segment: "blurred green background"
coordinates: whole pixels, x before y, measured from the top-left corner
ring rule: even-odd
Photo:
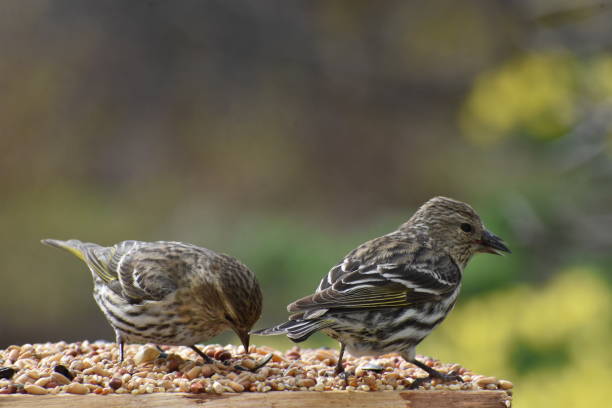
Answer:
[[[608,1],[354,1],[131,1],[3,0],[0,4],[0,246],[0,345],[66,340],[113,339],[113,334],[91,297],[91,277],[75,257],[40,245],[40,238],[76,238],[109,245],[125,239],[185,241],[232,254],[248,264],[258,275],[265,295],[265,309],[257,329],[284,320],[286,304],[311,292],[328,269],[359,243],[388,232],[407,219],[419,205],[436,194],[471,202],[491,230],[504,238],[515,253],[504,258],[480,255],[468,266],[462,295],[454,312],[417,351],[515,382],[518,406],[604,406],[603,389],[612,383],[612,295],[610,290],[612,249],[612,9]],[[256,343],[287,349],[291,342],[279,337],[252,339]],[[337,346],[324,335],[314,335],[304,346]],[[213,342],[238,342],[230,334]]]

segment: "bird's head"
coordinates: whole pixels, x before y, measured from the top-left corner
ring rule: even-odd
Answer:
[[[262,309],[262,294],[258,283],[255,277],[244,265],[240,264],[240,268],[234,271],[233,275],[224,281],[225,288],[224,293],[225,312],[223,317],[229,327],[236,333],[243,345],[246,353],[248,352],[250,339],[249,333],[254,325],[260,317]]]
[[[233,318],[225,316],[230,322],[232,330],[234,331],[239,338],[243,346],[246,354],[248,353],[250,341],[250,335],[249,333],[253,325],[246,325],[234,324]]]
[[[433,245],[449,254],[455,261],[464,266],[474,254],[481,252],[501,255],[505,252],[511,252],[501,239],[486,229],[479,216],[468,204],[445,197],[434,197],[420,207],[411,219],[401,227],[417,228],[426,231]]]

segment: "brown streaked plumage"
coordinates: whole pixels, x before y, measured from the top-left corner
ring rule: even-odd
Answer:
[[[67,250],[85,262],[91,271],[94,283],[94,298],[115,331],[120,350],[120,361],[124,356],[123,343],[150,343],[189,346],[207,362],[213,361],[194,345],[205,341],[228,329],[233,330],[241,340],[246,351],[249,345],[249,331],[260,316],[262,305],[262,294],[255,276],[247,267],[232,257],[186,243],[165,241],[154,242],[124,241],[111,247],[105,247],[76,240],[63,241],[46,239],[42,243]]]
[[[315,293],[291,303],[287,308],[292,314],[287,322],[272,328],[256,331],[252,334],[267,335],[285,334],[295,342],[303,341],[319,330],[339,341],[341,346],[336,373],[343,373],[342,355],[345,349],[355,356],[370,355],[375,356],[397,351],[408,361],[426,371],[429,376],[412,384],[416,387],[433,377],[448,381],[460,379],[457,375],[445,375],[416,360],[415,348],[447,315],[453,308],[459,293],[463,271],[471,257],[478,252],[500,253],[510,252],[501,239],[486,230],[480,218],[469,205],[449,198],[436,197],[426,203],[405,223],[395,231],[362,244],[344,257],[321,281]]]

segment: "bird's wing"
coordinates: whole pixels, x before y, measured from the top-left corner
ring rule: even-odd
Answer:
[[[124,241],[111,247],[104,247],[91,243],[86,243],[76,240],[63,241],[48,239],[42,243],[64,249],[70,252],[86,263],[93,273],[107,286],[116,293],[131,302],[139,302],[143,300],[159,300],[176,289],[176,277],[186,267],[180,255],[185,252],[193,253],[196,247],[186,244],[171,242],[160,242],[150,243],[138,241]]]
[[[189,250],[190,246],[184,244],[169,242],[156,242],[124,241],[112,247],[112,254],[106,268],[118,276],[124,294],[130,301],[153,300],[160,300],[177,289],[176,275],[187,267],[181,255],[185,250]]]
[[[410,264],[415,260],[415,256],[423,252],[426,248],[420,243],[416,242],[416,239],[409,239],[405,236],[397,240],[393,233],[373,239],[361,245],[346,255],[344,259],[330,270],[327,275],[323,277],[316,291],[318,292],[328,288],[341,279],[354,272],[365,269],[370,269],[382,264]]]
[[[342,274],[330,285],[314,294],[298,300],[288,306],[289,312],[310,311],[324,309],[354,309],[396,307],[408,306],[412,304],[438,300],[445,294],[455,289],[460,282],[461,273],[458,267],[449,256],[433,257],[424,256],[421,250],[418,257],[411,256],[412,262],[408,263],[388,263],[362,266],[355,271]]]

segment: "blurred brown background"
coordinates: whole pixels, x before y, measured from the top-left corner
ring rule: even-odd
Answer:
[[[38,244],[41,238],[75,238],[109,245],[125,239],[186,241],[234,255],[250,266],[260,278],[266,300],[260,328],[286,318],[285,304],[312,291],[329,268],[358,243],[393,230],[431,196],[444,195],[472,203],[492,231],[505,238],[514,253],[507,257],[478,256],[468,268],[458,309],[420,351],[515,379],[544,379],[549,372],[578,372],[583,360],[610,362],[610,264],[612,256],[612,10],[608,1],[383,1],[85,1],[5,0],[0,3],[0,203],[0,348],[13,343],[113,339],[112,332],[91,297],[91,277],[77,259]],[[453,328],[472,325],[464,344],[475,344],[495,327],[505,327],[501,363],[487,355],[471,357]],[[516,312],[492,321],[478,319],[477,312],[492,306]],[[254,342],[289,348],[292,343],[280,338],[254,338]],[[323,335],[314,337],[306,346],[335,345]],[[584,348],[588,338],[592,357],[575,357],[572,350]],[[537,393],[524,386],[524,400],[537,404]],[[539,330],[561,334],[545,343]],[[523,335],[514,325],[530,322]],[[229,335],[214,340],[223,343],[237,340]]]

